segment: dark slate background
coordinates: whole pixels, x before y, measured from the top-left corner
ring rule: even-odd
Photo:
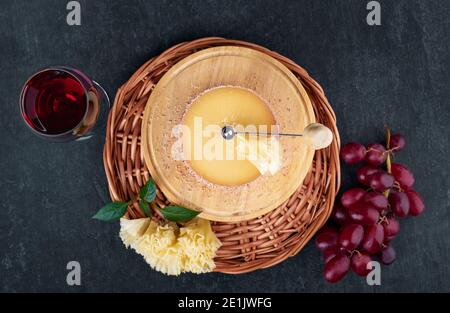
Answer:
[[[207,292],[341,292],[450,291],[449,250],[450,237],[449,130],[450,2],[446,0],[422,1],[382,1],[382,26],[370,27],[366,24],[366,0],[314,1],[258,1],[254,0],[200,1],[98,1],[82,1],[82,26],[69,27],[66,23],[66,0],[9,0],[0,3],[0,134],[1,168],[0,189],[0,291],[58,291],[165,292],[184,291]],[[392,266],[382,268],[382,286],[370,287],[359,277],[349,274],[341,284],[330,285],[323,281],[320,254],[311,243],[298,255],[273,268],[238,276],[215,274],[168,277],[150,269],[140,256],[124,248],[118,236],[119,224],[94,221],[90,216],[109,199],[102,161],[103,136],[82,143],[52,144],[35,137],[25,126],[19,114],[18,97],[23,83],[34,71],[49,65],[69,65],[83,70],[102,84],[112,96],[141,64],[174,44],[204,36],[221,36],[254,42],[284,54],[306,68],[323,87],[336,112],[342,142],[353,140],[369,143],[383,139],[383,125],[387,123],[408,138],[408,149],[397,157],[415,172],[417,189],[425,198],[427,210],[422,217],[402,220],[402,231],[394,244],[399,258]],[[66,263],[72,260],[80,261],[82,268],[82,287],[66,286]],[[343,186],[348,186],[354,170],[343,166]]]

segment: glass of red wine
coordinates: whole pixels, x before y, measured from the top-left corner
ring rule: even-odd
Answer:
[[[80,71],[69,67],[58,66],[47,68],[38,72],[28,79],[22,90],[20,98],[20,105],[22,117],[31,130],[40,137],[50,141],[59,142],[90,139],[102,125],[98,122],[99,118],[106,121],[110,106],[110,102],[107,94],[101,86]]]

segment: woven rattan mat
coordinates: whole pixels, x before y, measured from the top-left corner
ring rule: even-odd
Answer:
[[[247,42],[217,38],[204,38],[179,44],[143,64],[117,92],[114,103],[109,115],[104,153],[104,164],[111,197],[114,201],[130,199],[149,178],[149,172],[145,165],[140,140],[141,125],[144,108],[155,85],[170,67],[185,57],[202,49],[224,45],[244,46],[267,54],[284,64],[301,82],[309,96],[315,112],[316,120],[330,128],[334,134],[334,141],[329,147],[315,152],[314,160],[310,170],[303,183],[291,197],[276,209],[258,218],[243,222],[235,223],[214,222],[212,228],[222,243],[215,259],[216,266],[215,271],[220,272],[238,274],[272,266],[299,252],[329,217],[340,183],[339,150],[340,141],[334,113],[320,85],[310,77],[304,69],[289,59],[265,48]],[[127,218],[139,218],[144,216],[137,205],[129,208]],[[158,189],[155,205],[161,207],[170,204]],[[158,210],[153,210],[158,218]]]

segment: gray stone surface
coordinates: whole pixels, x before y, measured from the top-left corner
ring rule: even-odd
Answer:
[[[131,291],[264,292],[343,292],[450,291],[449,250],[450,239],[449,130],[450,2],[446,0],[424,1],[382,1],[382,27],[369,27],[366,23],[366,0],[318,1],[180,1],[82,1],[82,27],[69,27],[66,23],[66,1],[2,1],[0,8],[0,149],[1,153],[0,168],[0,291],[114,291]],[[103,136],[83,143],[51,144],[34,137],[21,120],[18,103],[20,88],[30,74],[44,66],[62,64],[80,68],[101,83],[111,95],[145,61],[178,42],[212,35],[251,41],[280,52],[305,67],[323,87],[337,115],[342,141],[356,140],[368,143],[382,139],[384,123],[407,136],[408,148],[397,157],[414,171],[417,190],[422,193],[427,205],[427,212],[419,218],[402,220],[402,232],[394,243],[399,258],[392,266],[382,268],[382,286],[370,288],[363,279],[350,274],[341,284],[330,285],[323,282],[320,254],[311,243],[298,255],[275,267],[240,276],[214,274],[168,277],[151,270],[139,256],[124,248],[118,236],[118,224],[93,221],[90,216],[109,199],[102,162]],[[82,287],[66,286],[66,263],[71,260],[80,261],[82,268]],[[343,184],[349,186],[354,169],[343,167]]]

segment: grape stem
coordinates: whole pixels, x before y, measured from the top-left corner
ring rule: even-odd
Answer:
[[[386,132],[386,148],[388,152],[390,149],[390,143],[391,133],[389,128],[386,124],[385,128]],[[387,171],[390,175],[391,173],[391,153],[388,153],[387,156],[386,163]],[[384,193],[385,197],[388,197],[389,195],[389,189],[387,189]]]
[[[382,223],[388,224],[389,224],[389,223],[386,216],[384,215],[382,215],[379,220],[378,223],[379,224],[384,224]]]
[[[395,188],[400,192],[404,192],[404,191],[401,186],[396,180],[394,183],[394,188]]]

